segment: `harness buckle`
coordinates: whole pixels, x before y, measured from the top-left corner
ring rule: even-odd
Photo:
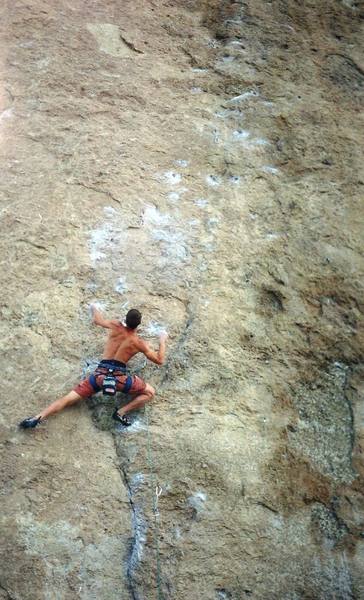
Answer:
[[[104,395],[113,396],[116,394],[117,388],[117,380],[115,376],[111,375],[106,375],[104,378],[102,386],[102,390]]]

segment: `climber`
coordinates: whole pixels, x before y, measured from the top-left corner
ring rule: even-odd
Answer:
[[[136,375],[128,375],[126,363],[136,354],[142,352],[149,360],[158,365],[162,365],[165,358],[165,347],[167,336],[166,332],[160,335],[159,348],[157,352],[153,351],[145,341],[139,337],[136,331],[141,321],[141,313],[135,309],[128,310],[125,320],[125,325],[119,321],[105,319],[95,305],[90,305],[94,324],[110,330],[105,345],[102,359],[92,375],[80,383],[70,392],[52,403],[35,417],[28,418],[20,422],[19,426],[26,429],[35,427],[48,417],[81,400],[89,397],[103,389],[106,394],[113,395],[118,391],[132,394],[132,400],[126,405],[114,411],[113,418],[124,426],[128,426],[131,424],[125,414],[130,411],[141,407],[155,396],[155,389]]]

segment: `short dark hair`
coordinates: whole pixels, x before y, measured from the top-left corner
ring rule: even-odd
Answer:
[[[126,326],[132,329],[136,329],[141,322],[142,316],[140,312],[136,309],[133,309],[129,310],[126,316]]]

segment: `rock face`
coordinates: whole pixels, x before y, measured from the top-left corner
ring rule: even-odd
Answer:
[[[13,1],[2,6],[0,112],[2,296],[1,551],[0,598],[16,600],[240,600],[357,599],[364,598],[363,409],[363,270],[361,198],[363,188],[361,115],[364,78],[362,13],[359,1],[278,2],[197,0]],[[145,367],[141,374],[159,390],[155,401],[135,416],[131,430],[121,432],[111,419],[113,402],[101,396],[67,410],[32,432],[18,432],[16,423],[73,387],[88,363],[100,356],[104,333],[91,326],[87,306],[96,299],[110,316],[123,316],[127,307],[137,306],[144,314],[142,333],[152,344],[161,328],[169,330],[168,359],[163,368]]]

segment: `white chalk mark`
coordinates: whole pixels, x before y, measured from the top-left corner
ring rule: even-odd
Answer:
[[[170,215],[160,213],[154,206],[148,205],[145,209],[143,216],[143,224],[150,229],[150,235],[156,240],[164,243],[163,254],[167,255],[171,258],[175,258],[181,260],[185,260],[188,255],[184,234],[184,228],[178,229],[178,225],[175,224]]]
[[[107,256],[103,250],[111,236],[112,228],[111,224],[106,223],[95,230],[91,231],[90,238],[90,255],[92,262],[96,262]]]
[[[116,218],[117,216],[117,212],[112,206],[105,206],[104,209],[105,214],[108,220],[100,225],[99,227],[89,233],[90,237],[89,245],[90,247],[90,257],[92,262],[95,263],[105,258],[106,256],[111,254],[114,248],[122,242],[123,238],[122,234],[123,234],[120,224],[123,225],[122,220],[119,224]]]
[[[244,113],[241,111],[237,109],[225,109],[223,110],[215,113],[215,116],[219,118],[225,119],[226,118],[233,118],[240,119],[244,118]]]
[[[258,92],[254,90],[250,90],[248,91],[243,93],[228,100],[228,103],[238,103],[242,101],[244,101],[250,98],[254,98],[259,96],[259,92]]]
[[[263,138],[254,138],[250,143],[255,146],[263,146],[270,145],[270,142],[267,140]]]
[[[207,499],[207,497],[205,493],[198,491],[200,492],[196,492],[187,499],[187,504],[194,509],[197,513],[201,513],[205,510],[205,506],[204,505]]]
[[[273,240],[278,239],[282,237],[281,234],[271,232],[265,235],[265,239],[269,240]]]
[[[146,334],[150,336],[158,336],[162,334],[163,333],[167,333],[167,327],[163,324],[156,321],[151,320],[148,324],[146,328]]]
[[[122,295],[123,294],[128,290],[127,284],[123,278],[119,278],[116,284],[115,289],[116,292]]]
[[[180,193],[178,192],[169,192],[167,195],[168,199],[173,202],[177,202],[180,198]]]
[[[135,433],[138,433],[146,430],[146,425],[140,421],[141,420],[135,419],[130,427],[125,427],[121,424],[116,426],[116,431],[128,435]]]
[[[165,226],[169,224],[172,218],[167,214],[163,214],[159,212],[155,206],[151,205],[147,205],[143,213],[142,220],[144,224],[152,227],[159,226]]]
[[[182,178],[180,174],[176,172],[170,171],[165,171],[160,177],[166,184],[174,186],[181,182]]]
[[[235,57],[231,55],[225,55],[227,56],[223,56],[220,60],[220,62],[225,63],[230,63],[234,61],[235,59]]]
[[[114,207],[110,206],[106,206],[104,207],[104,211],[106,215],[106,216],[110,218],[115,216],[117,213],[116,209]]]
[[[3,120],[4,121],[12,117],[13,115],[13,109],[11,108],[7,108],[9,109],[5,109],[0,115],[0,122],[1,124]]]
[[[234,130],[232,134],[233,139],[237,141],[247,140],[250,136],[251,135],[249,131],[245,130]]]
[[[271,166],[267,165],[262,167],[262,171],[263,171],[270,174],[277,175],[281,172],[280,171],[278,168]]]
[[[168,192],[167,196],[169,200],[173,202],[177,202],[180,199],[181,195],[187,192],[188,192],[188,188],[182,187],[172,192]]]
[[[104,311],[107,309],[107,303],[105,302],[95,300],[91,302],[89,306],[90,314],[92,314],[91,310],[91,306],[93,306],[97,309],[95,310]]]
[[[220,186],[221,182],[221,178],[219,176],[213,175],[207,175],[205,179],[207,184],[211,187],[216,187]]]
[[[197,198],[199,199],[194,200],[194,204],[200,208],[204,208],[208,205],[208,201],[207,200],[202,198]]]

